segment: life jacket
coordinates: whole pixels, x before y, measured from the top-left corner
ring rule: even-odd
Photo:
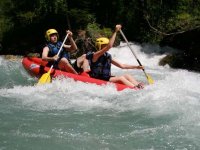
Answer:
[[[92,62],[93,54],[90,54],[88,55],[92,55],[92,57],[88,57],[86,56],[89,61],[91,72],[90,71],[90,76],[94,78],[105,79],[106,79],[110,78],[111,74],[111,62],[112,58],[110,54],[106,52],[101,56],[100,56],[98,60],[96,62]]]
[[[57,44],[48,43],[47,45],[49,49],[49,52],[48,56],[51,57],[55,56],[58,52],[62,44],[62,42],[58,41],[60,42],[55,43]],[[64,57],[69,60],[67,61],[70,61],[70,56],[69,52],[65,51],[62,47],[62,49],[59,55],[59,60]]]

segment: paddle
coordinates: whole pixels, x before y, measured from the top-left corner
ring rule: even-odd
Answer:
[[[56,63],[54,63],[51,67],[48,72],[42,75],[38,82],[38,86],[39,85],[47,83],[50,83],[51,82],[51,78],[50,74],[54,64]],[[57,54],[58,57],[61,51],[68,36],[68,34],[67,34],[59,50]]]
[[[122,31],[121,29],[120,32],[127,44],[131,51],[135,57],[140,66],[142,66],[141,62],[139,60],[133,50],[128,42],[128,41],[125,36],[123,32]],[[142,69],[146,77],[149,84],[153,84],[154,82],[154,81],[151,77],[151,76],[146,73],[145,70],[146,69]]]

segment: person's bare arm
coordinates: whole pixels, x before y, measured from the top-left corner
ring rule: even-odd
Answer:
[[[113,59],[112,58],[112,62],[111,63],[116,66],[122,69],[144,69],[144,67],[139,65],[139,66],[132,65],[124,64],[121,63]]]
[[[56,55],[52,57],[48,57],[49,49],[47,46],[43,48],[42,56],[42,60],[51,61],[56,61],[58,58],[58,56]]]
[[[74,34],[70,31],[68,30],[65,32],[69,35],[68,36],[70,43],[70,45],[65,45],[64,43],[64,48],[71,52],[75,51],[76,49],[77,51],[77,46],[72,36]]]
[[[93,60],[91,61],[95,62],[99,59],[98,58],[111,48],[112,48],[115,41],[116,36],[118,31],[121,29],[121,25],[116,25],[115,30],[115,31],[109,41],[108,45],[103,48],[102,49],[98,51],[93,54]]]

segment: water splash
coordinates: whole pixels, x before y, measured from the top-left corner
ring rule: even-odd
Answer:
[[[32,148],[32,140],[38,139],[42,141],[47,140],[52,147],[52,140],[55,145],[61,145],[66,148],[66,145],[72,148],[74,141],[84,147],[100,149],[131,149],[134,147],[136,149],[199,149],[200,129],[199,131],[200,121],[200,92],[199,88],[200,78],[200,74],[180,69],[173,69],[168,66],[159,66],[158,61],[167,55],[158,47],[139,45],[132,44],[133,49],[140,60],[145,67],[148,74],[155,80],[155,84],[146,86],[144,90],[134,91],[129,89],[119,92],[116,89],[113,84],[102,86],[73,81],[73,79],[60,78],[53,80],[52,84],[47,84],[40,86],[34,86],[37,80],[27,74],[20,62],[15,63],[6,61],[0,58],[1,79],[2,83],[0,87],[0,104],[1,121],[7,125],[15,124],[15,127],[20,124],[17,129],[12,129],[12,134],[0,129],[2,134],[19,139],[26,138],[25,143],[29,143]],[[114,58],[123,63],[133,64],[138,65],[129,48],[122,44],[121,47],[112,48],[110,52]],[[129,73],[146,84],[146,78],[141,70],[122,70],[113,66],[113,74],[120,75],[118,74]],[[9,79],[14,82],[8,86],[5,81]],[[147,51],[156,51],[149,55]],[[30,144],[27,139],[31,140]]]

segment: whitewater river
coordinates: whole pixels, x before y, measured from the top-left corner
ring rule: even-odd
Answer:
[[[157,46],[143,45],[132,44],[133,49],[141,62],[145,67],[147,73],[155,80],[155,84],[151,85],[146,85],[145,89],[140,91],[126,90],[117,93],[114,85],[100,86],[80,82],[76,82],[71,79],[64,79],[62,78],[54,80],[52,84],[48,84],[40,86],[35,86],[37,79],[29,75],[24,69],[20,60],[9,61],[0,56],[0,150],[169,150],[196,150],[200,149],[200,74],[179,69],[173,69],[168,66],[158,66],[159,60],[165,56],[164,49]],[[124,44],[117,48],[112,48],[110,52],[114,58],[124,63],[137,64],[137,63],[129,48]],[[118,75],[125,73],[129,73],[139,80],[147,84],[144,74],[141,70],[122,70],[113,66],[112,73]],[[162,51],[162,55],[157,53]]]

